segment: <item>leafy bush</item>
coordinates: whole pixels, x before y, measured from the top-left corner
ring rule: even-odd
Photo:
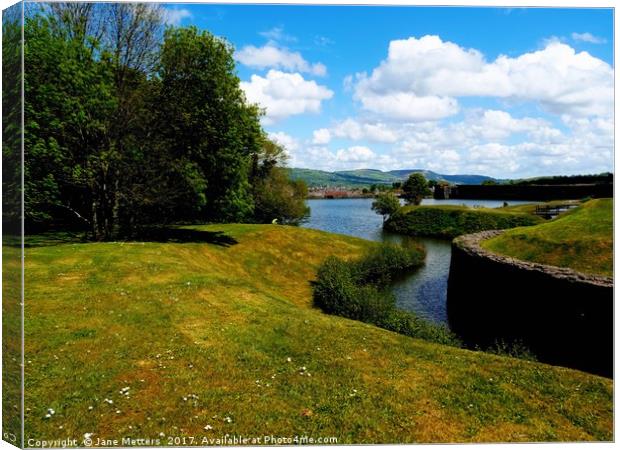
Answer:
[[[383,220],[385,223],[386,218],[397,211],[400,207],[400,202],[397,196],[393,192],[379,193],[376,198],[373,202],[371,206],[372,210],[383,216]]]
[[[423,265],[425,256],[425,251],[423,247],[418,244],[411,244],[407,246],[401,246],[393,244],[383,244],[371,250],[361,259],[352,264],[362,283],[371,283],[381,287],[387,286],[393,276],[400,274]]]
[[[297,225],[309,216],[310,211],[305,202],[307,194],[307,188],[304,182],[300,180],[290,180],[285,170],[279,167],[273,167],[269,171],[262,179],[257,177],[257,179],[254,183],[254,195],[255,207],[254,212],[255,220],[260,223],[272,223],[276,222],[282,224]]]
[[[494,229],[505,229],[540,224],[544,219],[526,213],[512,212],[488,209],[473,209],[457,206],[419,206],[417,207],[405,207],[390,216],[384,226],[386,230],[409,235],[420,236],[433,236],[443,238],[453,238],[459,235]]]
[[[362,282],[362,275],[356,264],[347,262],[335,257],[328,257],[319,268],[316,282],[314,286],[314,303],[328,313],[366,322],[373,323],[384,319],[394,306],[394,298],[387,293],[382,291],[375,285]]]
[[[410,336],[448,345],[459,345],[458,341],[451,332],[444,327],[429,323],[408,312],[402,311],[396,308],[394,295],[389,291],[389,283],[393,276],[420,266],[424,260],[424,250],[418,246],[403,247],[389,244],[384,244],[372,250],[364,257],[356,261],[345,261],[336,257],[328,257],[321,265],[317,274],[317,280],[313,286],[313,296],[315,305],[321,308],[324,312],[376,325],[385,329]]]

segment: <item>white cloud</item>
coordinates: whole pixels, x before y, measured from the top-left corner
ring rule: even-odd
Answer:
[[[428,96],[416,96],[415,94],[407,92],[400,92],[381,94],[377,94],[370,92],[362,93],[356,92],[356,98],[360,100],[364,108],[385,117],[398,120],[409,121],[417,121],[438,120],[456,114],[459,108],[456,100],[448,97]]]
[[[329,143],[331,139],[331,134],[329,130],[324,128],[313,131],[313,136],[312,143],[316,145],[324,145]]]
[[[174,25],[175,26],[180,24],[183,19],[192,17],[192,13],[187,9],[182,8],[180,9],[174,8],[170,9],[165,7],[164,11],[163,18],[166,23],[170,25]]]
[[[320,113],[322,101],[332,98],[333,92],[326,87],[318,84],[314,81],[305,79],[298,73],[286,73],[276,70],[270,70],[265,77],[253,74],[249,82],[241,82],[240,86],[245,92],[247,100],[251,103],[255,103],[266,109],[265,124],[273,123],[293,115],[308,113]]]
[[[296,42],[297,38],[284,32],[283,27],[275,27],[271,29],[258,34],[262,36],[271,41],[279,41]]]
[[[322,128],[313,131],[312,145],[325,145],[330,143],[333,138],[340,138],[355,141],[367,141],[381,143],[394,143],[399,139],[398,130],[383,123],[371,123],[363,122],[350,118],[348,118],[328,128]]]
[[[505,111],[497,110],[472,111],[467,115],[465,120],[458,125],[452,125],[453,129],[459,127],[463,129],[460,131],[470,137],[487,140],[504,140],[516,134],[522,133],[538,141],[548,141],[560,136],[561,132],[557,129],[552,127],[546,120],[538,118],[515,118]]]
[[[289,157],[295,153],[300,147],[299,141],[295,138],[284,132],[278,131],[280,132],[269,132],[268,134],[269,138],[284,148],[286,152]]]
[[[396,163],[390,156],[378,154],[366,146],[353,146],[339,149],[334,152],[324,146],[315,146],[298,153],[298,161],[307,165],[304,167],[314,167],[325,170],[351,170],[369,168],[387,169]]]
[[[294,166],[336,170],[360,168],[375,168],[385,170],[408,168],[430,169],[440,173],[477,173],[499,177],[516,177],[563,173],[596,173],[613,169],[613,118],[586,118],[566,115],[557,123],[552,123],[545,119],[534,117],[514,117],[505,111],[493,110],[468,110],[461,121],[445,123],[438,122],[398,123],[368,123],[350,118],[329,128],[317,129],[313,138],[329,133],[331,139],[338,137],[358,141],[360,145],[330,150],[326,145],[318,146],[316,140],[310,150],[303,148],[298,149]],[[394,142],[376,147],[366,145],[371,140],[364,132],[364,125],[375,126],[380,125],[394,136]]]
[[[336,155],[336,159],[341,162],[350,163],[348,162],[361,163],[368,163],[374,160],[377,156],[370,148],[363,146],[352,146],[352,147],[337,150]]]
[[[416,166],[435,171],[439,173],[458,173],[462,158],[456,150],[437,150],[432,156],[431,158],[421,158]]]
[[[562,117],[562,130],[539,118],[516,118],[499,111],[478,111],[466,116],[463,121],[447,124],[431,122],[402,124],[396,123],[392,130],[398,138],[397,142],[386,147],[372,148],[366,145],[351,146],[330,150],[327,145],[306,147],[298,146],[291,161],[291,166],[331,170],[370,168],[385,170],[412,168],[427,169],[446,174],[465,173],[477,173],[503,178],[569,173],[597,173],[613,169],[613,119]],[[483,124],[490,126],[493,130],[483,132]]]
[[[335,42],[331,39],[327,37],[323,36],[315,36],[314,41],[315,45],[323,47],[329,46],[334,44]]]
[[[588,32],[582,33],[578,33],[574,32],[570,35],[574,41],[581,42],[585,42],[595,44],[602,44],[608,42],[603,38],[595,36]]]
[[[327,72],[326,66],[321,63],[309,64],[302,56],[299,52],[293,52],[285,48],[281,48],[272,43],[269,43],[262,47],[257,47],[250,45],[244,47],[235,53],[235,59],[247,66],[260,69],[271,68],[309,73],[319,76],[325,76]]]
[[[354,86],[354,79],[352,75],[347,75],[343,80],[343,84],[342,82],[344,92],[350,92],[353,90]]]
[[[348,118],[327,129],[316,130],[314,136],[314,144],[327,144],[334,138],[341,138],[356,141],[366,141],[391,144],[415,141],[419,148],[427,141],[446,146],[453,146],[470,142],[478,142],[486,140],[493,140],[502,141],[519,134],[523,134],[537,141],[549,141],[561,136],[561,132],[544,119],[527,117],[515,118],[507,112],[499,110],[474,110],[466,110],[463,121],[442,125],[432,122],[407,123],[362,121],[352,118]],[[323,136],[329,136],[329,139],[317,140],[319,134]]]
[[[369,74],[356,74],[354,97],[361,102],[364,109],[388,118],[411,121],[436,120],[456,114],[458,110],[457,97],[488,96],[523,102],[535,101],[552,113],[585,116],[610,116],[613,105],[613,70],[610,65],[586,52],[577,52],[566,44],[556,41],[549,42],[544,49],[515,57],[499,56],[494,62],[487,62],[482,54],[474,49],[465,49],[451,42],[444,42],[437,36],[425,36],[418,39],[413,37],[408,39],[391,41],[388,50],[388,57]]]
[[[403,140],[390,152],[400,167],[418,167],[434,170],[440,173],[478,173],[499,177],[514,177],[564,173],[596,173],[613,169],[613,119],[562,117],[562,123],[567,128],[563,131],[540,118],[515,118],[502,111],[479,111],[466,117],[463,121],[444,125],[439,123],[409,124],[399,132]]]

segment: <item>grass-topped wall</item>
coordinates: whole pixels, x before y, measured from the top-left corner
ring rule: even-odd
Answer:
[[[574,368],[608,376],[612,376],[613,364],[613,279],[609,277],[585,274],[566,267],[559,267],[524,261],[498,254],[485,249],[485,241],[502,238],[502,231],[486,231],[479,233],[462,236],[454,240],[448,285],[448,316],[451,328],[470,346],[484,346],[496,339],[524,344],[540,361]]]
[[[523,260],[563,267],[568,267],[584,273],[607,276],[611,276],[613,271],[613,198],[592,200],[552,221],[531,227],[513,229],[482,243],[482,247],[497,253]]]
[[[523,226],[536,225],[544,220],[527,213],[504,210],[500,208],[472,208],[454,205],[444,206],[407,206],[394,213],[385,224],[385,229],[393,232],[417,236],[431,236],[443,238],[453,238],[459,235],[494,229],[505,229]]]

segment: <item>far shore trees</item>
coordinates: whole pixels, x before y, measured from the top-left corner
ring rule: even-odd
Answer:
[[[426,178],[421,173],[412,173],[402,185],[402,195],[408,204],[419,205],[424,197],[431,194]]]
[[[173,27],[165,25],[163,9],[159,5],[146,3],[98,4],[56,3],[50,6],[34,6],[28,10],[25,20],[25,214],[28,231],[55,226],[89,230],[92,239],[105,240],[135,236],[145,228],[179,222],[273,222],[296,223],[307,215],[304,184],[291,182],[281,168],[285,159],[274,155],[274,146],[260,125],[261,109],[247,102],[236,73],[232,46],[223,39],[193,27]]]

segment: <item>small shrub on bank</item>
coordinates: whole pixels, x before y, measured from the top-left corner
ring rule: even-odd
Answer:
[[[345,261],[336,257],[328,257],[321,265],[317,274],[317,279],[313,286],[313,296],[315,305],[321,308],[324,312],[373,324],[385,329],[409,336],[449,345],[459,345],[458,340],[447,328],[429,323],[408,312],[396,309],[394,296],[389,290],[389,283],[394,276],[423,265],[425,251],[419,246],[402,247],[394,245],[384,244],[370,251],[365,257],[355,261]]]
[[[319,268],[316,282],[314,286],[314,303],[327,313],[371,323],[383,320],[394,307],[394,299],[387,293],[380,291],[375,285],[362,283],[359,271],[355,263],[350,263],[335,257],[328,257]]]
[[[352,267],[362,283],[370,283],[380,286],[386,286],[394,276],[401,274],[424,265],[425,249],[418,244],[411,244],[407,246],[402,246],[391,244],[384,244],[369,251],[364,258],[352,263]]]

